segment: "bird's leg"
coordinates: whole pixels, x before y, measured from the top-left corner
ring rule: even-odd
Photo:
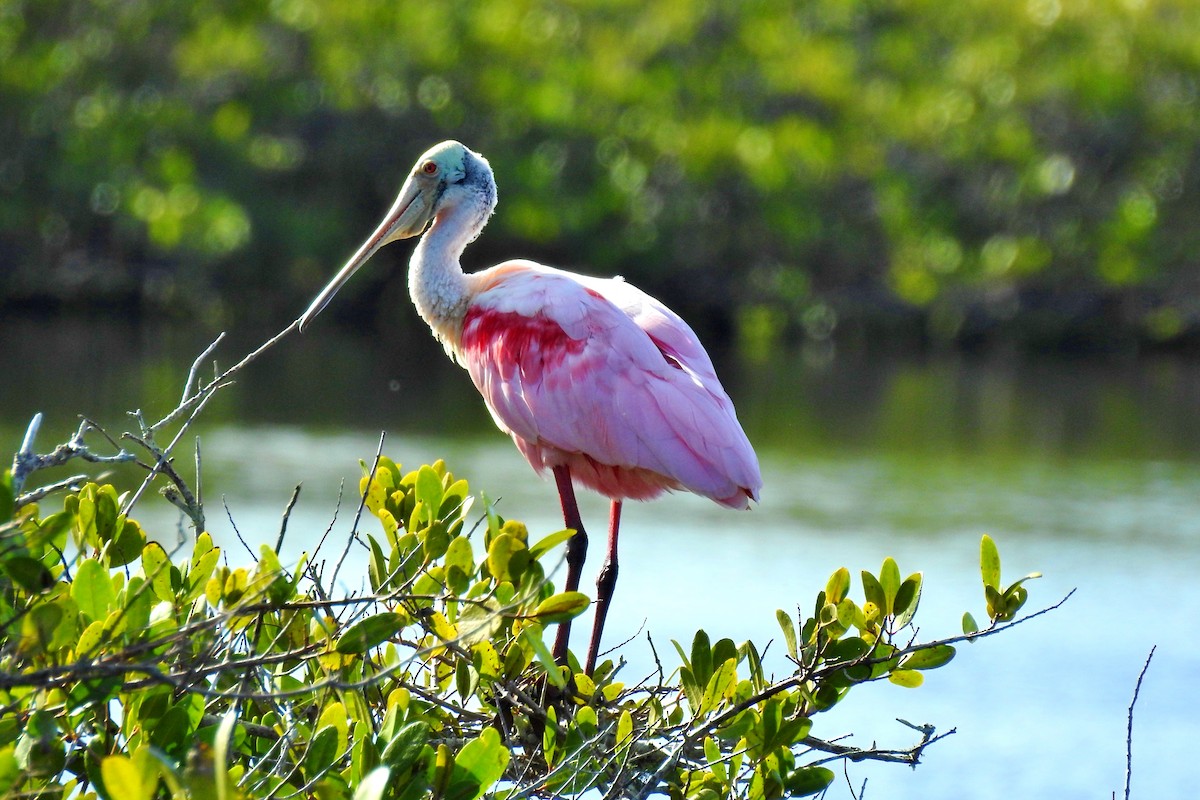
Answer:
[[[611,506],[606,558],[598,576],[594,623],[586,661],[585,674],[591,676],[594,669],[602,635],[605,620],[615,588],[618,572],[618,535],[622,501],[613,499]]]
[[[577,531],[567,542],[565,555],[568,571],[564,591],[577,591],[587,551],[587,539],[578,508],[568,466],[562,465],[552,468],[559,493],[566,527]],[[569,620],[559,624],[553,651],[555,662],[560,665],[566,665],[571,622]]]

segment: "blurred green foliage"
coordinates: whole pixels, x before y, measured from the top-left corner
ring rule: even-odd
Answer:
[[[473,265],[521,254],[596,273],[623,273],[701,324],[734,323],[753,345],[789,330],[812,339],[918,321],[922,334],[944,339],[987,336],[1017,320],[1039,341],[1126,336],[1166,343],[1200,331],[1199,230],[1192,217],[1200,201],[1200,7],[1193,0],[849,1],[714,3],[686,0],[473,3],[467,2],[260,0],[198,4],[139,0],[8,0],[0,15],[0,301],[103,300],[181,311],[218,325],[227,314],[294,314],[385,210],[413,157],[441,138],[458,138],[489,157],[497,174],[502,204],[489,232],[467,255]],[[357,290],[386,314],[403,289]]]

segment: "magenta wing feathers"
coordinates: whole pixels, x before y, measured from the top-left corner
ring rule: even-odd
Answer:
[[[583,277],[528,262],[511,262],[473,276],[479,288],[465,316],[458,353],[499,426],[510,434],[535,470],[567,464],[576,480],[613,499],[649,499],[668,489],[685,489],[737,509],[758,498],[761,481],[757,460],[707,354],[687,324],[662,304],[620,279],[605,280]]]

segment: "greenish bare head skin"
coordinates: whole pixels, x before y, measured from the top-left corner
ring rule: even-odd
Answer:
[[[441,209],[467,201],[481,208],[478,223],[479,230],[495,206],[496,191],[493,177],[486,160],[457,141],[445,141],[428,150],[419,158],[402,187],[393,205],[380,224],[310,305],[299,320],[299,328],[302,332],[354,273],[385,245],[395,241],[420,235],[427,229]]]

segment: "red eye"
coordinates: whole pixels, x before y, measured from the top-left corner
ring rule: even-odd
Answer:
[[[438,165],[432,161],[426,161],[421,168],[424,174],[432,176],[437,174],[438,170]]]

